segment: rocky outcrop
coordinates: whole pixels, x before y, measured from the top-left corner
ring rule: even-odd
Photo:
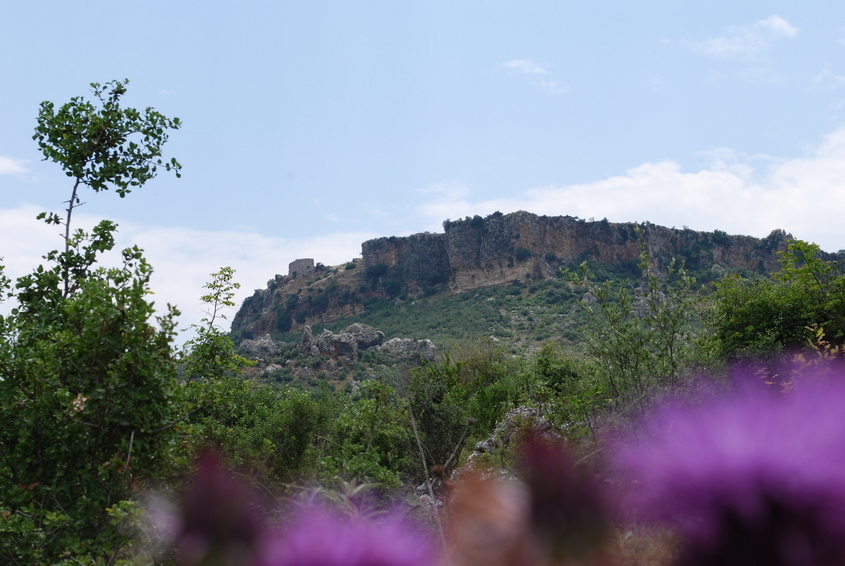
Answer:
[[[345,357],[352,361],[357,361],[358,355],[358,348],[356,340],[352,335],[343,333],[335,334],[328,330],[324,330],[321,334],[316,337],[315,341],[320,354],[335,359],[341,357]]]
[[[370,326],[358,323],[354,323],[346,328],[341,332],[347,334],[353,337],[357,344],[359,350],[382,345],[385,337],[384,333]]]
[[[383,343],[379,349],[384,352],[394,357],[406,359],[422,360],[432,362],[436,359],[437,350],[433,343],[429,339],[417,340],[406,338],[394,338]]]
[[[450,292],[460,292],[486,286],[504,284],[514,281],[530,282],[555,276],[559,266],[590,260],[605,263],[637,261],[641,250],[634,223],[611,223],[606,220],[590,222],[570,216],[555,217],[541,216],[522,211],[506,215],[497,212],[485,218],[477,217],[444,222],[444,234],[419,234],[403,238],[381,238],[364,242],[362,246],[365,269],[409,293],[422,288],[447,282]],[[779,268],[777,252],[784,250],[790,236],[778,229],[763,240],[747,236],[731,236],[721,232],[699,232],[687,229],[680,230],[644,223],[642,227],[649,254],[656,267],[663,268],[674,258],[692,270],[709,269],[715,265],[746,268],[753,271],[772,272]]]
[[[364,276],[368,283],[382,285],[390,293],[392,287],[412,294],[416,294],[440,287],[448,283],[452,270],[446,239],[441,235],[427,232],[404,237],[379,238],[362,243],[362,252],[364,259]]]
[[[542,416],[537,408],[525,406],[520,406],[509,411],[502,421],[498,423],[490,437],[477,443],[473,452],[469,455],[465,465],[465,469],[471,469],[477,458],[484,454],[495,452],[509,446],[513,440],[522,436],[529,431],[533,436],[556,442],[562,439],[551,423]]]
[[[445,292],[458,293],[482,287],[520,282],[529,283],[557,276],[560,268],[577,266],[585,260],[625,266],[634,275],[639,275],[640,238],[636,224],[586,220],[568,216],[541,216],[521,211],[510,214],[495,213],[485,218],[478,216],[444,223],[444,232],[374,239],[362,243],[362,257],[342,266],[327,268],[318,262],[310,272],[310,260],[297,260],[289,270],[289,276],[278,275],[245,301],[233,320],[232,331],[248,338],[270,332],[297,332],[307,325],[331,322],[360,314],[369,300]],[[743,268],[754,272],[769,273],[779,269],[778,252],[785,249],[790,236],[779,229],[762,239],[745,236],[732,236],[720,231],[706,232],[662,227],[646,222],[639,227],[653,266],[662,271],[673,259],[697,274],[719,274],[730,268]]]
[[[320,355],[320,352],[316,342],[313,337],[312,328],[307,325],[303,328],[302,337],[299,348],[304,353],[315,357]]]
[[[300,349],[308,355],[317,356],[326,356],[332,359],[344,357],[354,362],[358,360],[358,351],[370,348],[379,348],[384,340],[384,333],[372,327],[358,323],[354,323],[336,334],[328,330],[324,330],[317,337],[313,336],[311,327],[306,325],[303,330]]]
[[[281,347],[284,343],[279,341],[273,340],[269,334],[265,334],[263,337],[253,340],[243,340],[238,347],[240,354],[250,359],[258,361],[277,356],[281,353]]]

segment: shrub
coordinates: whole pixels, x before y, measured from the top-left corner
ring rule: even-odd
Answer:
[[[514,254],[517,262],[521,263],[531,258],[533,254],[529,249],[522,247],[517,247]]]

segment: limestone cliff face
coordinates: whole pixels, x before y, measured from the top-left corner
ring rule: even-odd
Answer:
[[[413,294],[447,283],[451,273],[450,256],[447,247],[447,241],[442,234],[422,233],[404,237],[379,238],[362,243],[362,256],[364,260],[364,276],[372,282],[376,279],[396,282],[406,292]]]
[[[247,331],[245,335],[261,336],[266,332],[298,331],[306,325],[329,322],[362,313],[367,299],[448,292],[457,293],[477,288],[520,281],[526,283],[556,276],[559,268],[590,260],[611,264],[627,262],[635,271],[641,245],[634,224],[584,220],[573,217],[547,217],[520,211],[510,214],[495,213],[485,218],[477,217],[444,222],[444,233],[425,233],[402,237],[379,238],[362,243],[362,259],[343,266],[328,268],[318,263],[306,277],[293,265],[313,261],[304,259],[291,264],[289,276],[278,275],[264,288],[246,300],[233,321],[232,332]],[[699,232],[687,229],[679,230],[646,223],[642,225],[649,255],[656,268],[662,269],[674,258],[691,270],[703,270],[742,267],[753,271],[772,272],[779,268],[777,252],[785,249],[790,236],[778,229],[764,239],[728,235],[723,232]]]
[[[362,244],[364,267],[376,272],[383,272],[389,280],[399,280],[404,291],[413,292],[437,282],[447,282],[450,292],[460,292],[480,287],[519,281],[525,282],[555,276],[558,266],[589,259],[605,263],[637,260],[641,249],[633,223],[616,224],[606,221],[590,222],[572,217],[547,217],[520,211],[506,215],[496,213],[487,217],[444,222],[444,234],[420,234],[403,238],[379,238]],[[685,261],[688,268],[697,269],[719,265],[771,272],[779,267],[777,252],[786,248],[788,234],[777,230],[764,240],[746,236],[732,236],[719,232],[711,233],[671,229],[647,223],[643,226],[650,256],[657,267],[664,267],[673,258]]]

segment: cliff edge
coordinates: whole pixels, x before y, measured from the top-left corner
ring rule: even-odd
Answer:
[[[444,223],[444,233],[424,233],[403,237],[376,238],[362,243],[362,257],[341,266],[326,267],[309,259],[297,260],[290,265],[288,276],[276,275],[264,289],[247,298],[233,320],[232,332],[247,335],[296,331],[308,324],[325,323],[360,314],[372,299],[462,292],[482,287],[506,284],[516,281],[527,283],[558,276],[559,268],[576,266],[586,260],[609,264],[627,264],[634,273],[641,250],[635,223],[611,223],[606,220],[590,221],[568,216],[549,217],[520,211],[509,214],[495,213],[485,218],[478,216]],[[779,229],[764,238],[670,228],[644,223],[641,227],[650,257],[656,268],[664,268],[674,257],[694,273],[732,267],[770,274],[779,269],[778,252],[784,250],[791,236]]]

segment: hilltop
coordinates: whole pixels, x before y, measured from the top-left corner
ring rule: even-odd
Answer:
[[[234,337],[250,338],[268,333],[283,334],[300,331],[307,325],[327,325],[360,317],[386,300],[438,299],[480,289],[513,284],[529,286],[558,277],[562,270],[577,268],[583,261],[595,266],[606,266],[615,272],[639,276],[638,260],[641,249],[636,224],[586,220],[568,216],[550,217],[521,212],[444,221],[444,232],[374,239],[362,243],[362,257],[338,266],[325,266],[310,259],[300,259],[290,263],[287,275],[277,275],[245,301],[233,319],[232,333]],[[655,267],[661,269],[673,259],[681,263],[701,281],[713,280],[729,269],[770,274],[779,268],[777,252],[784,250],[791,236],[777,229],[765,238],[662,227],[646,222],[640,226],[649,256]]]

